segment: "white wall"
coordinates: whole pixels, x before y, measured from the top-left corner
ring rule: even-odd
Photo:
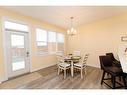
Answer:
[[[108,52],[112,52],[116,55],[114,56],[117,57],[117,53],[118,47],[121,42],[121,36],[127,36],[127,14],[123,14],[123,15],[116,16],[111,18],[104,19],[99,21],[96,21],[92,23],[85,25],[83,25],[79,27],[77,27],[77,30],[78,32],[76,36],[70,37],[68,39],[68,52],[72,52],[74,50],[81,50],[82,52],[86,52],[90,53],[89,59],[87,64],[91,66],[98,67],[100,66],[99,57],[99,55],[102,55]],[[126,43],[127,43],[127,42],[123,42]]]

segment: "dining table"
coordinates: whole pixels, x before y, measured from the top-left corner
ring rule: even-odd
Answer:
[[[74,74],[74,64],[78,63],[78,62],[81,58],[81,56],[70,56],[72,57],[68,56],[63,59],[69,64],[71,64],[71,75],[73,78]]]

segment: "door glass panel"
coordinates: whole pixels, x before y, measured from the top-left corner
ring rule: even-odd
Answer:
[[[25,67],[25,52],[24,39],[25,39],[24,35],[20,35],[12,34],[11,37],[11,50],[12,54],[11,52],[12,56],[12,71],[21,70],[19,69],[24,69]]]

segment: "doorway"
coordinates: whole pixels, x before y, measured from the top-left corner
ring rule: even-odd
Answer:
[[[5,42],[6,56],[7,70],[8,78],[14,77],[22,74],[28,73],[30,70],[30,63],[29,48],[29,36],[28,34],[30,33],[24,32],[20,32],[12,31],[14,30],[8,31],[6,29],[5,34]]]

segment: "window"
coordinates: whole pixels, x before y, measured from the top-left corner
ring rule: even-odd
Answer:
[[[13,30],[24,31],[28,31],[28,26],[21,24],[13,22],[7,21],[4,22],[5,28],[6,29]]]
[[[59,52],[63,52],[64,50],[64,34],[62,33],[57,33],[57,51]]]
[[[24,36],[20,35],[11,35],[11,41],[12,47],[17,47],[18,45],[18,48],[24,48]]]
[[[60,43],[64,43],[64,34],[62,33],[57,33],[57,41]]]
[[[50,54],[55,53],[58,51],[62,51],[63,53],[64,47],[64,34],[51,31],[48,31],[43,29],[37,28],[36,31],[36,36],[37,50],[39,53],[40,54],[46,53]]]
[[[48,32],[48,42],[56,42],[56,32],[50,32],[52,31]]]
[[[41,29],[37,29],[36,32],[37,32],[36,35],[37,46],[47,46],[47,31]]]
[[[47,38],[47,31],[46,31],[42,29],[38,29],[40,28],[36,29],[36,36],[37,48],[38,52],[45,53],[49,52],[48,51]]]

